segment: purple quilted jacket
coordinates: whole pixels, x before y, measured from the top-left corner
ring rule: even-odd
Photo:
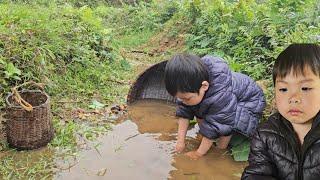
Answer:
[[[197,105],[193,106],[188,106],[180,102],[176,112],[176,116],[191,119],[195,116],[205,120],[199,125],[200,129],[200,133],[204,136],[210,139],[214,139],[220,136],[225,136],[230,135],[232,131],[236,131],[246,136],[251,135],[255,130],[258,124],[265,106],[265,98],[262,89],[249,77],[243,74],[231,71],[225,61],[221,58],[209,56],[206,56],[202,58],[205,65],[208,69],[210,86],[201,102]]]

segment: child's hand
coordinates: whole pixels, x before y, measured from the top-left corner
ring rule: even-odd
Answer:
[[[175,147],[175,151],[179,153],[180,153],[184,150],[185,146],[185,143],[183,142],[177,142],[176,146]]]
[[[184,154],[193,160],[196,160],[203,156],[203,154],[198,153],[200,152],[195,151],[191,151]]]

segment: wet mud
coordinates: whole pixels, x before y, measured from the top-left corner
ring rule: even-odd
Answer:
[[[240,179],[241,173],[247,164],[246,162],[235,162],[227,150],[222,150],[212,147],[206,155],[197,160],[191,160],[182,153],[177,155],[174,151],[176,141],[177,125],[177,120],[174,115],[175,111],[175,105],[157,101],[140,101],[128,107],[128,116],[119,121],[112,126],[113,130],[98,140],[102,143],[96,149],[92,149],[81,152],[81,156],[78,163],[67,171],[62,171],[55,176],[55,179],[100,179],[135,180],[150,179],[154,180],[161,179],[186,180],[190,179],[205,180],[212,179],[225,180]],[[185,152],[196,149],[199,145],[198,127],[195,125],[188,130],[186,142],[186,148]]]

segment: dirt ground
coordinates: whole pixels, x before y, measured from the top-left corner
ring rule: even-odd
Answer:
[[[3,122],[4,124],[4,120],[1,113],[0,116],[0,141],[6,140],[5,139],[5,130],[4,125]]]
[[[0,159],[3,155],[3,153],[1,151],[4,147],[3,146],[5,145],[6,139],[5,131],[4,120],[1,113],[0,112]]]

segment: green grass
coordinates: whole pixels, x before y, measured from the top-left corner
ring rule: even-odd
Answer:
[[[114,42],[118,47],[125,48],[130,48],[134,49],[141,45],[145,43],[154,35],[155,35],[155,31],[149,30],[145,30],[141,31],[138,31],[130,33],[125,34],[115,38]]]
[[[5,155],[0,160],[0,179],[51,179],[55,172],[60,170],[55,161],[64,161],[70,158],[79,158],[80,143],[85,143],[91,148],[96,148],[100,144],[96,141],[98,137],[110,130],[110,126],[107,124],[85,123],[77,123],[72,120],[68,121],[61,121],[54,117],[55,136],[48,146],[38,150],[28,151],[18,151],[8,148],[4,151]]]
[[[0,174],[1,179],[7,180],[12,179],[51,179],[52,177],[52,172],[54,164],[54,161],[51,154],[47,152],[35,152],[31,153],[25,152],[21,152],[11,151],[6,157],[1,159]]]
[[[135,75],[131,66],[127,60],[121,53],[121,48],[137,48],[155,34],[151,27],[157,27],[155,14],[150,14],[146,6],[133,7],[125,6],[124,11],[120,8],[105,7],[99,10],[107,14],[100,15],[96,9],[85,6],[78,8],[71,5],[65,5],[50,3],[46,6],[45,0],[38,4],[23,3],[19,1],[14,3],[6,1],[0,4],[0,86],[0,108],[4,107],[3,96],[14,86],[30,80],[47,84],[45,91],[51,96],[51,110],[54,115],[53,119],[55,131],[55,137],[46,148],[46,152],[36,150],[22,152],[9,148],[7,142],[1,142],[1,148],[0,155],[5,154],[0,159],[0,179],[51,179],[53,174],[58,170],[56,160],[66,161],[70,158],[79,158],[79,153],[82,149],[81,144],[85,143],[96,149],[99,144],[96,139],[110,130],[109,124],[96,121],[76,120],[71,114],[73,110],[79,108],[86,110],[90,108],[94,99],[106,106],[113,104],[121,104],[126,102],[126,96],[130,87],[129,80],[133,79]],[[142,27],[135,19],[129,23],[122,21],[123,27],[113,26],[118,24],[117,19],[111,23],[106,23],[108,19],[107,15],[113,18],[107,11],[115,11],[126,16],[132,10],[136,11],[132,15],[138,14],[141,22],[145,22]],[[125,31],[121,37],[116,29],[127,29],[131,31]],[[153,21],[144,21],[145,13],[149,13],[147,18]],[[138,10],[143,7],[143,11]]]
[[[113,102],[123,103],[126,99],[123,95],[128,91],[129,85],[127,80],[130,75],[132,71],[130,67],[125,60],[118,60],[121,62],[115,62],[114,64],[106,63],[98,63],[94,65],[86,66],[82,66],[81,64],[77,64],[72,67],[71,66],[69,71],[65,72],[63,76],[59,75],[54,75],[49,85],[49,93],[54,95],[56,99],[62,99],[67,97],[70,99],[77,100],[83,103],[81,107],[88,107],[85,105],[89,103],[95,98],[105,104],[109,104]]]

